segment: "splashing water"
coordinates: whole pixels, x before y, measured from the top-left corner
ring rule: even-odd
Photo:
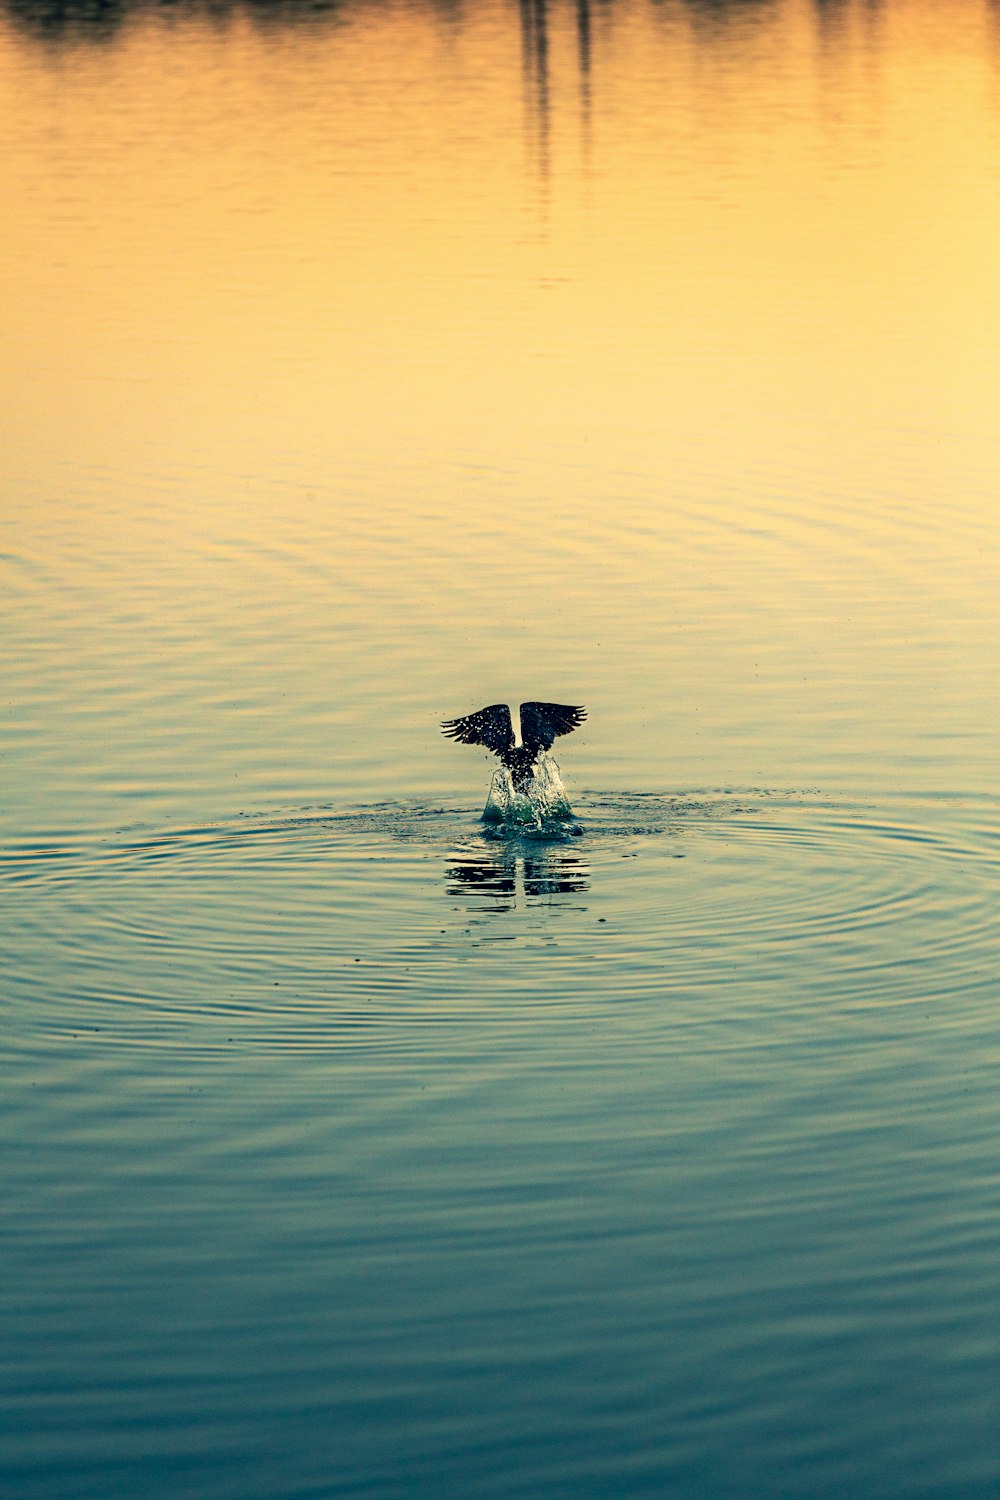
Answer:
[[[543,751],[535,764],[533,777],[528,791],[520,792],[515,789],[510,771],[502,765],[495,773],[482,820],[498,832],[557,834],[580,831],[573,822],[574,816],[556,762]]]

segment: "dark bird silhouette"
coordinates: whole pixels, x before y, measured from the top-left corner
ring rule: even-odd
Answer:
[[[495,704],[463,717],[443,722],[441,727],[445,735],[461,743],[482,745],[496,755],[510,772],[515,791],[522,794],[529,790],[534,773],[534,766],[542,752],[550,749],[556,736],[567,734],[578,727],[586,717],[585,708],[549,703],[528,702],[520,704],[520,736],[516,734],[509,705]]]

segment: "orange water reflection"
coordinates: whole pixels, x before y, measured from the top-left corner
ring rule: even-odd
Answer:
[[[295,649],[317,649],[332,589],[359,636],[393,657],[387,619],[422,633],[429,667],[413,645],[393,659],[433,721],[482,700],[538,691],[602,704],[589,745],[606,776],[619,768],[620,746],[600,723],[627,723],[647,775],[668,735],[678,765],[751,775],[809,765],[835,740],[856,757],[915,756],[928,712],[983,769],[995,720],[1000,247],[998,20],[986,2],[695,4],[520,3],[458,7],[345,7],[327,15],[231,8],[211,23],[198,14],[105,13],[99,28],[22,9],[0,40],[5,156],[5,471],[18,548],[71,555],[82,576],[100,555],[102,588],[159,618],[164,596],[207,615],[222,639],[252,598],[276,597],[288,584],[265,560],[286,548],[328,573]],[[213,617],[201,594],[221,545],[247,574],[231,619]],[[524,685],[511,653],[543,653],[557,682]],[[169,587],[156,584],[164,550],[173,556]]]

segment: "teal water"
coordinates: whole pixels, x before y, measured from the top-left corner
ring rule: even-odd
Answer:
[[[996,380],[1000,339],[996,16],[988,6],[917,4],[629,4],[201,12],[4,10],[0,36],[8,235],[3,389],[0,788],[2,1244],[0,1474],[17,1500],[236,1500],[676,1497],[680,1500],[994,1500],[1000,1492],[1000,1176],[996,1163],[1000,979]],[[441,736],[439,722],[505,698],[586,704],[587,722],[553,747],[572,817],[556,829],[483,824],[495,761]]]
[[[5,1461],[12,1493],[36,1495],[815,1494],[989,1495],[996,1484],[996,1232],[996,805],[943,799],[871,806],[763,793],[580,797],[583,834],[569,845],[483,839],[470,808],[393,803],[344,815],[327,810],[125,835],[21,854],[6,863]]]

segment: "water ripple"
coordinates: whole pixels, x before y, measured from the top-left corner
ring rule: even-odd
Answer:
[[[577,802],[581,833],[570,841],[491,837],[468,807],[393,801],[350,809],[316,807],[207,825],[18,844],[4,851],[0,868],[11,913],[8,1009],[21,1023],[68,1036],[97,1025],[104,1040],[161,1045],[165,1038],[213,1033],[215,1045],[343,1047],[362,1040],[416,1051],[463,1006],[472,1004],[492,1033],[509,1023],[511,1010],[582,1013],[590,1006],[639,1005],[653,1027],[695,1025],[720,986],[730,991],[729,1016],[780,1005],[811,1016],[818,1001],[841,1010],[928,1003],[946,994],[953,1009],[992,983],[1000,928],[996,899],[997,807],[991,800],[901,799],[894,818],[865,805],[759,789],[676,794],[584,793]]]

